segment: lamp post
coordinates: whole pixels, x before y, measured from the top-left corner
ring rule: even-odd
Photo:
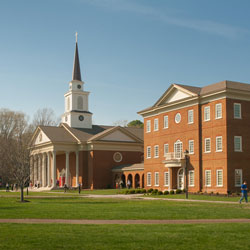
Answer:
[[[185,195],[186,193],[186,199],[188,199],[188,165],[189,151],[186,149],[184,153],[185,157],[185,172],[186,180],[186,184],[185,191],[186,189]]]

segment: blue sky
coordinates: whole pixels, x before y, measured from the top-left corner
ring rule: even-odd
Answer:
[[[47,107],[53,109],[59,117],[64,111],[64,94],[68,89],[68,82],[71,81],[75,41],[74,34],[77,30],[82,75],[86,90],[91,92],[89,102],[95,124],[111,124],[119,120],[127,120],[140,119],[136,112],[152,105],[172,83],[178,83],[196,86],[203,86],[223,80],[232,80],[250,83],[250,1],[246,0],[208,0],[104,0],[1,0],[0,9],[0,107],[26,112],[31,118],[37,109]]]

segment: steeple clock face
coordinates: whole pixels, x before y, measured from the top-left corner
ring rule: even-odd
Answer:
[[[81,89],[81,85],[79,83],[77,86],[78,89]]]
[[[83,121],[84,120],[84,116],[82,115],[80,115],[79,118],[80,121]]]

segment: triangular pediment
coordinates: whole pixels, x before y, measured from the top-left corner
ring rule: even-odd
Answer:
[[[135,140],[129,136],[125,134],[121,131],[119,130],[117,130],[105,136],[98,140],[103,141],[116,141],[131,142],[135,142]]]
[[[197,94],[190,91],[176,84],[172,84],[169,88],[161,97],[155,104],[154,106],[158,106],[175,102],[185,99],[195,96],[197,96]]]
[[[43,144],[43,143],[50,142],[51,141],[45,133],[38,127],[34,133],[31,144],[34,146],[36,145]]]

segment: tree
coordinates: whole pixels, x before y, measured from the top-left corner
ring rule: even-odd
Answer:
[[[21,190],[21,201],[24,201],[23,196],[23,190],[25,183],[29,180],[30,172],[29,153],[28,144],[30,140],[32,132],[28,123],[28,118],[24,113],[20,112],[11,111],[7,109],[0,109],[0,170],[0,174],[5,180],[5,182],[10,182],[18,184]]]
[[[34,115],[32,124],[34,127],[35,128],[40,125],[45,126],[55,126],[59,124],[59,120],[56,116],[53,110],[49,108],[44,108],[42,109],[38,109],[36,113]]]
[[[130,122],[127,124],[127,127],[132,127],[143,128],[144,125],[143,122],[142,122],[139,120],[134,120]]]
[[[127,126],[127,122],[129,121],[125,120],[119,120],[112,123],[114,124],[112,125],[117,126],[126,127]]]

